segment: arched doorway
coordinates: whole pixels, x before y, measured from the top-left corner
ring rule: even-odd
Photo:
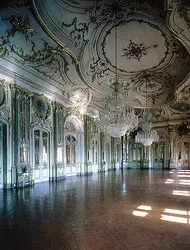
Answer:
[[[33,174],[34,182],[36,183],[38,182],[49,181],[49,175],[50,177],[49,168],[50,170],[49,166],[50,158],[49,160],[50,153],[49,155],[50,150],[49,135],[49,131],[45,130],[41,128],[37,128],[33,130]]]
[[[65,151],[64,155],[65,155],[64,159],[65,165],[65,175],[68,176],[84,173],[84,139],[83,126],[81,121],[78,117],[72,116],[68,116],[65,122],[64,131]]]
[[[7,125],[3,122],[0,119],[0,188],[3,188],[7,183]]]

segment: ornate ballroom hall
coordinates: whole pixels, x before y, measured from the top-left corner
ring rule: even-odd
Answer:
[[[0,228],[2,240],[10,241],[5,249],[23,249],[29,241],[33,242],[28,249],[104,249],[190,249],[190,240],[188,234],[190,223],[188,201],[190,194],[190,109],[190,0],[13,0],[0,2],[0,198]],[[51,222],[56,227],[54,232],[51,227]],[[17,248],[12,244],[13,240],[17,242]],[[23,242],[17,240],[23,235]],[[9,232],[11,241],[6,237]],[[39,220],[41,226],[37,227]]]

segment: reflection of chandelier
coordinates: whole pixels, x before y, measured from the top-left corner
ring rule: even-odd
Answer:
[[[113,93],[113,97],[107,98],[106,103],[106,108],[105,106],[106,111],[104,113],[100,113],[99,118],[97,121],[97,125],[101,131],[103,131],[113,137],[120,137],[124,135],[128,132],[134,130],[138,125],[138,117],[135,115],[134,110],[132,107],[126,106],[125,102],[125,98],[123,95],[119,95],[118,92],[119,92],[119,88],[118,88],[120,84],[118,81],[117,66],[117,22],[115,25],[115,70],[116,68],[115,75],[115,81],[112,85],[114,90]]]
[[[135,142],[140,143],[141,143],[145,146],[150,146],[154,141],[158,141],[159,139],[159,138],[158,134],[156,130],[152,130],[151,116],[147,109],[147,79],[146,82],[146,108],[143,113],[143,119],[142,130],[137,132],[137,134],[135,138]]]

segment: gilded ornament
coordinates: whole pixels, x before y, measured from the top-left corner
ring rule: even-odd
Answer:
[[[6,32],[8,37],[14,37],[17,32],[24,35],[26,41],[30,39],[35,33],[35,32],[31,27],[31,23],[28,15],[24,16],[20,15],[12,15],[9,17],[4,17],[3,16],[2,21],[9,21],[12,26],[12,28],[7,30],[7,32]]]
[[[50,114],[51,110],[51,109],[50,105],[46,99],[43,95],[36,95],[38,94],[34,95],[32,99],[33,103],[33,108],[34,106],[35,113],[37,117],[43,120],[47,119]]]
[[[5,100],[5,88],[4,90],[3,86],[0,85],[0,107],[4,104]]]

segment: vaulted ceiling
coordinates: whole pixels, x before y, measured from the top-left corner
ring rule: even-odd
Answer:
[[[116,0],[32,0],[31,2],[13,1],[10,8],[3,6],[0,12],[1,18],[0,43],[0,69],[4,67],[18,74],[25,72],[25,76],[31,80],[36,87],[41,88],[59,101],[63,101],[67,105],[88,106],[88,115],[95,115],[97,110],[101,110],[105,105],[105,97],[111,96],[113,91],[113,83],[116,79],[115,42],[117,41],[117,69],[119,86],[123,101],[127,104],[134,107],[138,110],[148,106],[154,115],[154,121],[164,121],[190,117],[190,86],[189,82],[190,60],[189,49],[187,45],[190,40],[188,18],[190,14],[190,6],[180,1],[171,6],[163,3],[168,1]],[[185,6],[186,13],[180,13],[181,5]]]

